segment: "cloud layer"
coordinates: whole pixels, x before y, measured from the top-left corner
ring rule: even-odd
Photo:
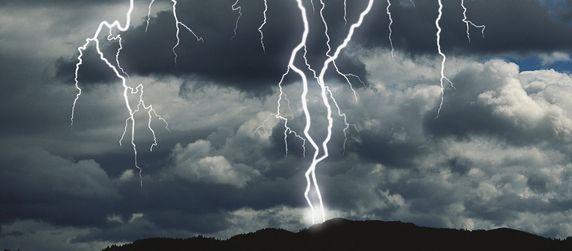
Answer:
[[[69,80],[75,49],[102,17],[114,17],[122,13],[115,8],[124,4],[116,0],[101,5],[79,4],[63,1],[0,2],[2,24],[0,46],[0,70],[3,74],[0,111],[3,115],[0,161],[0,243],[7,248],[58,250],[96,250],[108,244],[155,236],[186,237],[201,233],[221,237],[269,226],[295,230],[308,224],[308,212],[302,195],[306,183],[302,175],[310,160],[298,139],[289,136],[284,143],[283,124],[273,118],[277,94],[276,83],[285,69],[285,60],[300,31],[292,2],[269,1],[272,8],[266,32],[267,54],[261,51],[257,29],[261,20],[261,2],[246,3],[236,39],[231,38],[235,18],[228,0],[215,3],[181,2],[181,18],[206,38],[205,44],[196,43],[185,34],[179,50],[180,62],[175,65],[170,51],[174,41],[169,4],[158,5],[147,34],[142,26],[147,4],[138,6],[137,25],[125,34],[125,50],[121,57],[130,76],[129,84],[145,84],[145,98],[169,123],[170,132],[156,122],[159,145],[152,153],[147,148],[153,142],[142,113],[136,116],[143,185],[142,189],[130,148],[117,145],[128,112],[123,109],[120,87],[92,57],[80,76],[85,92],[79,102],[74,129],[69,126],[69,114],[74,92]],[[571,6],[560,1],[468,1],[471,18],[487,25],[486,40],[476,35],[468,45],[457,5],[447,4],[445,46],[450,55],[446,70],[455,87],[446,89],[444,109],[435,119],[439,98],[439,59],[434,52],[434,3],[427,1],[398,1],[394,8],[396,56],[388,52],[384,1],[379,1],[373,14],[341,60],[342,69],[360,75],[367,84],[356,89],[359,98],[356,103],[346,83],[332,75],[327,79],[351,125],[345,146],[341,118],[336,118],[330,158],[317,168],[330,217],[365,219],[400,220],[428,226],[475,229],[508,226],[551,237],[572,236],[571,206],[572,102],[572,75],[549,69],[525,71],[508,59],[532,54],[547,65],[569,60],[570,33],[566,12]],[[299,104],[302,84],[293,76],[284,87],[291,104],[285,111],[294,130],[301,131],[305,122]],[[338,43],[345,25],[334,17],[341,12],[341,1],[333,1],[326,13],[332,25],[333,44]],[[323,60],[323,34],[315,34],[309,48],[310,62]],[[312,134],[324,138],[325,116],[314,116]],[[324,109],[317,98],[308,99],[311,110],[317,114]],[[23,17],[31,13],[45,21],[39,26]],[[350,21],[363,4],[357,1],[349,10]],[[309,97],[320,90],[312,82]]]

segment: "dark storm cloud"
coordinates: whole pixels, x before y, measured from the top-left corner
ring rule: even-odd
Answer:
[[[50,224],[49,231],[65,232],[65,245],[91,244],[95,241],[130,241],[138,238],[161,235],[187,237],[196,233],[220,235],[255,230],[261,227],[282,227],[301,220],[305,205],[303,172],[309,164],[311,151],[304,157],[299,139],[288,137],[289,153],[285,156],[282,125],[271,118],[276,104],[275,96],[254,96],[243,92],[274,85],[284,70],[289,52],[299,38],[300,24],[293,1],[270,1],[269,23],[265,29],[267,54],[260,49],[257,29],[262,19],[262,2],[245,2],[237,37],[231,39],[236,15],[229,9],[233,1],[181,2],[178,9],[181,20],[207,39],[203,45],[183,30],[178,65],[173,63],[174,25],[170,12],[160,12],[145,34],[142,22],[125,34],[125,50],[121,58],[132,81],[146,84],[146,98],[166,116],[172,132],[157,128],[159,147],[152,153],[146,150],[151,138],[144,122],[137,127],[140,163],[143,168],[143,190],[140,186],[130,147],[116,145],[127,115],[120,100],[121,87],[90,51],[81,74],[82,83],[111,83],[87,86],[79,104],[75,127],[69,130],[69,114],[74,88],[52,78],[51,63],[59,59],[59,75],[69,83],[75,61],[71,60],[76,45],[61,37],[61,31],[78,24],[70,22],[53,34],[33,23],[17,22],[6,39],[0,39],[0,69],[2,73],[2,148],[18,148],[0,154],[0,213],[2,242],[20,238],[28,247],[38,245],[35,221]],[[341,126],[337,117],[329,157],[317,169],[325,200],[333,215],[343,217],[412,221],[418,224],[444,227],[489,228],[508,225],[552,237],[570,235],[570,164],[572,133],[570,93],[572,82],[567,74],[550,71],[520,72],[516,65],[502,61],[472,62],[471,56],[558,50],[567,50],[570,30],[546,6],[535,1],[482,1],[467,1],[470,18],[488,26],[486,40],[473,30],[473,43],[467,45],[458,1],[446,1],[444,43],[448,52],[456,52],[462,57],[452,58],[446,70],[457,87],[446,91],[445,106],[438,120],[434,118],[439,98],[437,61],[434,40],[435,1],[417,1],[415,9],[405,1],[394,5],[396,58],[388,54],[384,1],[378,1],[364,28],[358,31],[351,58],[345,54],[340,64],[344,71],[366,76],[370,87],[358,89],[359,101],[355,103],[346,85],[331,84],[352,125],[347,146],[343,152]],[[294,75],[286,87],[293,108],[290,126],[300,132],[305,122],[297,107],[300,88]],[[340,21],[341,1],[332,2],[326,13],[332,25],[334,44],[338,43],[343,25]],[[323,58],[323,36],[319,32],[311,37],[310,60],[316,62]],[[68,6],[73,2],[19,1],[20,6]],[[323,138],[325,116],[316,115],[311,133]],[[350,18],[354,19],[365,1],[351,1]],[[322,108],[312,100],[310,107],[317,115]],[[319,18],[312,16],[313,28],[320,29]],[[58,11],[39,16],[49,21]],[[318,93],[312,84],[310,92]],[[551,38],[541,43],[542,36]]]
[[[260,46],[258,28],[262,22],[262,1],[241,3],[243,13],[235,39],[232,34],[237,14],[230,9],[233,0],[204,3],[181,2],[178,7],[180,19],[205,39],[204,43],[196,42],[193,36],[182,30],[182,43],[177,51],[180,56],[177,65],[173,61],[174,56],[170,51],[175,42],[175,28],[172,14],[168,11],[160,12],[152,21],[147,33],[142,22],[124,35],[126,45],[121,58],[126,71],[135,74],[194,74],[245,90],[257,90],[273,86],[285,70],[290,51],[300,39],[302,25],[294,2],[280,1],[269,1],[268,22],[264,29],[267,52],[263,53]],[[467,42],[460,3],[456,1],[446,2],[444,7],[442,43],[446,52],[481,56],[497,54],[508,55],[523,55],[532,52],[568,51],[572,43],[572,30],[565,19],[551,14],[556,6],[545,4],[536,0],[514,0],[500,1],[467,1],[469,19],[487,26],[485,39],[481,38],[479,30],[471,29],[472,43]],[[392,6],[394,20],[393,37],[395,48],[407,53],[436,54],[435,21],[438,6],[435,1],[418,1],[414,7],[407,1],[400,1]],[[354,43],[370,48],[389,46],[387,26],[388,22],[384,1],[378,1],[362,27],[357,31]],[[310,13],[311,29],[319,32],[312,33],[309,40],[309,63],[318,63],[323,60],[325,51],[323,29],[318,12],[313,13],[308,3],[306,7]],[[333,47],[340,43],[348,29],[341,20],[343,5],[341,1],[328,2],[325,14],[329,24]],[[99,60],[87,54],[87,67],[81,71],[81,80],[85,82],[105,82],[113,77],[102,64],[92,63]],[[363,63],[343,55],[339,61],[342,69],[347,72],[352,72],[365,78]],[[70,80],[70,74],[75,64],[75,59],[60,60],[59,75]],[[355,21],[365,2],[350,2],[348,13],[349,22]],[[558,5],[559,10],[566,10],[570,5]],[[316,2],[317,11],[321,6]]]
[[[561,50],[570,50],[572,42],[572,30],[567,21],[550,14],[555,6],[545,5],[542,1],[534,0],[483,0],[481,1],[466,1],[468,19],[476,23],[486,25],[485,38],[481,37],[480,30],[471,27],[471,44],[466,37],[466,28],[463,22],[462,9],[459,1],[444,1],[444,13],[441,22],[442,32],[442,43],[445,51],[479,56],[498,53],[503,54],[517,53],[522,54],[533,52]],[[395,47],[407,53],[436,53],[435,34],[436,30],[435,23],[438,8],[437,1],[416,1],[416,8],[397,4],[392,6],[394,19],[393,36]],[[373,15],[366,22],[365,30],[369,31],[360,34],[360,41],[370,47],[388,44],[386,15]],[[571,9],[569,3],[558,6],[561,10]],[[376,11],[381,11],[381,5]]]
[[[0,202],[2,206],[2,212],[0,220],[4,222],[9,222],[15,219],[22,218],[45,220],[64,225],[87,225],[97,224],[98,220],[91,217],[84,217],[85,214],[104,216],[104,208],[112,208],[111,203],[118,201],[122,197],[113,186],[110,179],[97,163],[91,160],[84,160],[75,162],[58,157],[40,149],[21,148],[5,151],[0,159],[1,170],[0,168]]]
[[[27,7],[50,6],[58,6],[67,5],[65,6],[73,5],[82,6],[100,4],[117,3],[121,3],[125,1],[119,0],[96,0],[98,1],[89,0],[33,0],[20,1],[14,0],[0,0],[0,5],[6,5],[10,7],[15,7],[13,6],[22,7]]]
[[[237,15],[230,7],[234,1],[218,1],[205,3],[181,2],[177,7],[181,21],[190,26],[197,34],[205,39],[205,43],[197,42],[192,35],[183,29],[181,33],[182,44],[176,49],[179,56],[177,64],[174,63],[174,56],[171,50],[175,43],[175,26],[171,11],[160,12],[157,17],[153,18],[147,32],[143,23],[125,34],[125,47],[122,53],[122,63],[127,72],[139,74],[174,74],[178,75],[193,74],[245,90],[263,89],[275,85],[287,68],[290,52],[301,39],[302,25],[295,2],[281,1],[269,1],[268,21],[263,30],[266,53],[262,50],[258,28],[262,23],[263,1],[245,2],[242,6],[243,15],[238,26],[237,36],[233,38],[233,31]],[[325,38],[322,33],[313,33],[309,39],[309,62],[317,63],[325,58]],[[99,65],[94,64],[81,71],[82,81],[93,82],[107,81],[110,77],[109,72]],[[340,68],[344,71],[360,75],[365,79],[365,69],[361,62],[342,56],[339,61]],[[59,75],[69,80],[75,64],[74,58],[59,61]],[[312,29],[322,29],[322,24],[316,12],[312,17]],[[338,14],[342,12],[340,8],[342,1],[335,1],[332,13]],[[343,38],[339,33],[332,36],[335,45]],[[339,28],[331,27],[339,32],[344,24],[336,23]],[[311,6],[307,4],[308,13],[312,13]],[[98,60],[92,56],[86,61]],[[315,64],[315,68],[321,67]]]

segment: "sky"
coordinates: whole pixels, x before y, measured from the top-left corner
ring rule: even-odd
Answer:
[[[146,32],[147,1],[136,1],[130,29],[122,34],[123,47],[119,59],[131,86],[144,85],[144,101],[168,122],[168,130],[157,118],[152,121],[159,145],[149,152],[152,139],[145,112],[136,114],[135,140],[143,179],[139,178],[129,140],[119,143],[128,113],[123,100],[121,82],[98,58],[93,46],[86,50],[78,77],[82,94],[76,106],[73,128],[69,123],[75,94],[74,73],[79,48],[103,20],[124,20],[129,0],[0,0],[0,209],[0,248],[31,250],[99,250],[109,245],[149,237],[188,237],[200,234],[222,238],[267,227],[295,230],[309,226],[309,210],[303,195],[306,184],[304,173],[312,161],[312,148],[303,149],[302,141],[292,135],[284,141],[284,124],[274,116],[279,95],[278,82],[287,68],[290,54],[302,36],[303,27],[295,1],[268,0],[267,24],[263,28],[266,51],[261,50],[259,27],[263,21],[263,1],[241,1],[242,16],[233,37],[237,13],[232,10],[233,0],[208,1],[180,0],[177,6],[178,18],[205,40],[199,43],[188,31],[181,30],[176,64],[172,50],[176,40],[176,28],[170,1],[156,0]],[[435,36],[438,5],[436,0],[392,0],[394,57],[390,47],[386,1],[378,0],[336,63],[342,71],[358,75],[364,83],[352,79],[357,101],[346,81],[331,71],[325,77],[350,125],[344,144],[343,119],[334,112],[330,156],[316,167],[328,218],[369,219],[410,222],[423,226],[471,229],[514,228],[553,238],[572,236],[572,116],[572,57],[572,3],[564,0],[466,0],[468,18],[487,27],[483,37],[478,29],[470,30],[471,42],[467,39],[460,1],[444,0],[442,47],[448,58],[444,71],[455,87],[445,86],[444,107],[436,118],[441,97],[439,56]],[[343,0],[328,0],[324,12],[333,46],[338,46],[367,4],[366,0],[347,1],[347,25],[343,23]],[[309,16],[308,63],[318,69],[325,59],[326,40],[319,14],[319,2],[304,1]],[[282,85],[291,105],[282,104],[292,130],[302,132],[306,123],[301,104],[302,82],[295,74],[289,74]],[[310,81],[307,102],[313,115],[310,133],[320,140],[325,137],[327,122],[318,84]],[[119,45],[100,36],[103,51],[112,55]]]

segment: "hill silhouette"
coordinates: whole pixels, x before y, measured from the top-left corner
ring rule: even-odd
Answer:
[[[550,239],[521,231],[505,228],[490,230],[478,230],[474,231],[420,227],[410,223],[375,221],[353,221],[342,219],[333,219],[322,224],[311,227],[295,233],[278,229],[265,229],[252,233],[237,235],[226,240],[220,240],[204,237],[196,237],[185,239],[154,238],[141,240],[121,246],[114,246],[108,247],[103,251],[192,251],[196,250],[215,251],[256,251],[309,250],[313,251],[324,250],[330,251],[367,250],[412,251],[430,250],[451,251],[504,251],[515,250],[524,251],[528,250],[541,251],[572,251],[572,237],[565,240]]]

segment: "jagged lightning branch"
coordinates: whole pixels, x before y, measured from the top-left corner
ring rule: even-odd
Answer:
[[[347,141],[347,131],[350,126],[346,114],[342,112],[333,94],[329,88],[327,88],[333,103],[334,103],[337,110],[339,116],[343,118],[344,126],[343,132],[344,138],[343,147],[343,151],[345,154],[345,150]],[[322,22],[324,26],[324,34],[327,40],[326,42],[327,50],[325,54],[330,59],[330,53],[332,49],[330,44],[331,40],[328,32],[329,28],[326,19],[324,15],[324,10],[326,6],[323,0],[320,0],[321,7],[320,12],[320,17]],[[353,85],[349,77],[355,76],[361,81],[356,75],[349,73],[342,73],[336,63],[335,58],[332,62],[332,64],[337,73],[346,80],[346,82],[349,86],[354,96],[355,101],[357,104],[358,98],[357,93],[353,87]],[[320,80],[315,71],[311,67],[308,63],[306,56],[306,52],[305,50],[304,59],[308,68],[308,69],[312,71],[315,79],[319,84]],[[347,20],[346,16],[347,12],[347,1],[344,1],[344,25],[347,25]],[[326,63],[323,64],[326,66]]]
[[[446,54],[442,51],[441,42],[441,35],[442,29],[440,23],[443,13],[443,7],[442,0],[438,0],[439,7],[438,11],[438,15],[435,21],[436,29],[437,27],[436,40],[439,55],[442,57],[440,71],[440,79],[441,93],[441,97],[437,113],[436,118],[438,118],[442,109],[444,101],[444,90],[445,86],[444,81],[449,82],[450,86],[454,88],[452,81],[446,76],[445,71],[445,66],[447,59]],[[471,21],[467,17],[467,9],[464,3],[464,0],[461,0],[461,6],[463,9],[463,21],[466,25],[466,35],[469,42],[471,41],[470,34],[470,26],[480,29],[483,37],[484,37],[485,27],[484,25],[478,25]]]
[[[287,70],[282,76],[278,84],[279,90],[279,95],[277,103],[277,111],[275,115],[277,119],[283,120],[286,128],[285,133],[292,130],[286,126],[288,121],[285,117],[281,115],[281,103],[285,96],[282,85],[285,78],[291,70],[298,74],[302,80],[303,90],[301,96],[302,109],[305,117],[304,140],[310,143],[314,151],[312,162],[305,173],[307,184],[304,196],[312,212],[312,222],[316,223],[316,216],[318,213],[321,222],[325,221],[325,213],[323,201],[316,175],[316,166],[329,156],[328,144],[331,139],[333,124],[331,100],[336,108],[339,116],[343,117],[346,125],[344,129],[344,135],[349,126],[347,122],[347,117],[341,110],[331,90],[327,85],[325,81],[325,75],[332,64],[340,74],[340,72],[335,63],[342,50],[346,48],[353,36],[355,29],[360,27],[365,17],[370,11],[374,0],[370,0],[367,7],[361,14],[357,22],[352,25],[342,44],[337,47],[333,55],[330,55],[331,49],[330,42],[330,38],[328,34],[328,26],[323,13],[326,4],[321,0],[320,16],[324,25],[324,34],[327,39],[326,43],[328,50],[326,53],[327,58],[318,74],[309,64],[306,56],[307,52],[306,45],[309,32],[309,26],[307,12],[301,0],[297,0],[298,9],[299,9],[304,28],[301,39],[298,45],[292,50]],[[320,146],[309,132],[312,126],[312,117],[308,107],[308,78],[303,70],[296,65],[295,61],[301,50],[305,50],[302,55],[306,68],[312,72],[321,90],[321,98],[323,103],[327,110],[326,116],[328,121],[327,134],[326,138],[322,141]],[[310,197],[310,193],[313,187],[318,201],[318,205],[315,204]]]
[[[437,30],[436,37],[436,41],[439,55],[442,57],[441,64],[440,72],[440,76],[441,98],[436,117],[438,118],[442,109],[444,101],[444,91],[445,87],[444,82],[446,81],[450,83],[451,87],[454,87],[453,83],[449,79],[445,74],[445,66],[447,58],[446,54],[442,51],[441,44],[441,35],[442,29],[440,25],[440,22],[442,18],[443,12],[443,7],[442,0],[438,0],[439,7],[438,10],[438,15],[436,19],[435,23]]]
[[[180,31],[180,27],[182,27],[189,31],[195,38],[197,42],[204,42],[204,39],[196,34],[194,31],[185,24],[183,22],[179,21],[176,9],[177,2],[176,0],[172,0],[172,11],[175,22],[176,30],[176,43],[172,49],[172,51],[174,55],[174,59],[175,65],[177,62],[178,55],[176,52],[176,48],[179,46],[180,42],[180,36],[179,38]]]
[[[260,43],[264,53],[266,52],[266,50],[264,42],[264,34],[262,30],[266,24],[267,22],[267,17],[268,5],[267,0],[264,0],[264,6],[263,17],[263,21],[261,25],[259,26],[258,30],[260,34]]]
[[[388,28],[389,32],[388,36],[391,48],[391,54],[393,58],[394,56],[394,47],[392,37],[393,32],[392,28],[393,22],[392,14],[390,10],[391,5],[391,1],[389,0],[387,0],[386,15],[387,13],[389,21]]]
[[[343,6],[344,13],[343,16],[344,22],[344,26],[348,25],[347,24],[347,0],[344,0],[343,4],[344,8]]]
[[[463,9],[463,20],[461,20],[465,23],[466,27],[466,35],[469,42],[470,43],[471,42],[470,33],[470,26],[474,26],[473,27],[481,30],[482,37],[484,38],[485,36],[485,32],[486,26],[484,25],[478,25],[468,19],[467,14],[467,9],[465,5],[464,0],[461,0],[461,6]]]
[[[319,12],[321,20],[324,26],[324,34],[327,40],[326,41],[327,50],[325,54],[328,58],[330,53],[332,51],[331,44],[331,39],[329,35],[329,27],[327,23],[326,19],[324,15],[324,10],[326,6],[323,0],[320,0],[321,7]],[[356,103],[358,99],[357,93],[353,87],[353,85],[349,77],[352,76],[357,76],[350,73],[342,73],[337,65],[334,60],[333,64],[336,71],[341,77],[345,79],[351,90],[354,96]],[[344,0],[344,13],[346,13],[347,4]],[[344,21],[347,22],[345,15],[344,17]],[[304,54],[304,58],[306,61],[306,54]],[[344,136],[347,138],[345,134],[346,130],[344,130]],[[314,73],[315,77],[316,75],[315,71]],[[308,65],[309,69],[311,67]],[[316,80],[318,80],[317,78],[316,76]],[[346,122],[346,126],[348,126],[347,124]]]
[[[304,28],[301,39],[297,46],[292,50],[286,71],[282,76],[278,84],[279,90],[279,95],[277,103],[277,110],[275,115],[277,119],[283,120],[286,127],[288,119],[281,115],[281,103],[284,96],[285,96],[282,85],[285,78],[290,72],[291,70],[300,76],[303,86],[303,90],[301,96],[301,101],[306,123],[304,129],[304,142],[308,141],[314,150],[313,161],[314,164],[319,154],[319,147],[313,138],[309,133],[311,126],[311,116],[309,111],[307,102],[308,88],[308,78],[302,69],[298,68],[295,63],[296,58],[301,50],[304,49],[304,56],[306,53],[306,45],[309,32],[309,24],[306,9],[301,0],[296,0],[298,8],[300,12]],[[309,187],[313,184],[316,189],[320,204],[322,220],[325,220],[325,216],[321,196],[318,185],[315,179],[315,172],[313,171],[315,164],[312,165],[312,166],[305,174],[308,186]],[[312,212],[312,221],[315,222],[314,216],[315,209],[314,205],[308,196],[309,188],[305,193],[305,197]],[[309,66],[306,59],[305,60],[306,65]],[[290,130],[287,126],[285,130]],[[312,175],[312,180],[309,179]]]
[[[313,13],[315,13],[315,8],[314,1],[312,0],[310,0],[311,8],[312,6]]]
[[[125,121],[125,125],[124,130],[119,140],[121,146],[128,129],[130,129],[131,138],[130,142],[133,150],[134,158],[134,166],[139,170],[140,185],[142,189],[142,170],[138,163],[138,155],[137,146],[135,143],[135,129],[136,125],[135,114],[142,110],[147,111],[148,115],[147,126],[153,137],[153,142],[150,147],[151,152],[158,144],[156,134],[152,126],[152,119],[156,118],[166,124],[164,129],[169,130],[167,121],[155,111],[152,105],[146,105],[143,98],[144,92],[144,88],[142,84],[137,85],[135,88],[128,85],[128,75],[120,63],[119,56],[123,48],[123,46],[121,34],[113,35],[115,30],[120,33],[128,30],[131,25],[131,16],[134,9],[134,0],[130,0],[128,9],[125,18],[125,22],[122,26],[121,21],[115,20],[111,22],[103,21],[99,24],[97,29],[92,37],[87,38],[85,43],[78,48],[78,54],[74,75],[74,85],[77,91],[72,105],[72,109],[70,118],[71,126],[73,126],[77,102],[82,94],[82,90],[79,85],[79,71],[83,63],[84,51],[93,43],[100,60],[106,64],[108,68],[112,70],[118,79],[121,81],[123,89],[123,97],[125,105],[128,111],[128,116]],[[115,53],[115,65],[110,62],[101,48],[99,37],[104,29],[108,30],[107,41],[116,41],[119,46]],[[176,12],[176,7],[177,1],[172,0],[173,6],[173,14],[176,22],[177,32],[177,42],[173,49],[175,56],[175,63],[177,55],[175,50],[179,43],[179,25],[190,31],[199,41],[203,41],[190,28],[183,23],[179,21]],[[131,107],[129,95],[137,95],[137,102],[135,108]],[[151,0],[149,6],[146,30],[149,24],[151,9],[155,0]]]
[[[324,15],[324,10],[326,6],[323,0],[320,0],[321,7],[319,12],[320,16],[321,19],[324,26],[324,34],[327,39],[326,44],[326,45],[328,49],[325,54],[328,56],[332,49],[330,44],[331,40],[328,31],[329,28]]]
[[[239,4],[239,1],[241,0],[236,0],[236,1],[231,7],[232,11],[237,12],[238,15],[236,20],[235,22],[235,26],[233,31],[233,35],[232,38],[235,38],[237,34],[237,30],[238,28],[239,22],[242,16],[242,8]]]
[[[356,23],[352,24],[347,35],[344,39],[342,43],[338,46],[333,55],[327,58],[318,76],[318,83],[321,88],[321,96],[325,106],[327,109],[327,116],[328,124],[326,137],[322,143],[323,154],[319,157],[316,153],[312,162],[306,173],[307,178],[310,175],[312,179],[320,205],[320,213],[323,221],[325,221],[325,214],[323,204],[322,196],[321,196],[315,172],[318,164],[329,156],[328,145],[332,135],[333,122],[331,106],[330,105],[328,95],[329,94],[338,110],[339,107],[325,81],[325,75],[329,68],[330,64],[333,64],[340,54],[347,46],[351,40],[356,29],[360,27],[365,17],[371,10],[374,0],[369,0],[365,10],[360,15]],[[305,192],[305,196],[308,202],[309,200],[308,194],[310,186],[308,185]]]
[[[79,86],[79,70],[83,62],[83,53],[92,42],[94,43],[97,52],[100,58],[115,74],[121,81],[124,89],[123,94],[125,105],[129,113],[129,115],[126,121],[126,125],[123,136],[126,132],[128,122],[131,122],[131,144],[133,148],[134,156],[134,165],[139,170],[140,182],[142,188],[142,178],[141,174],[142,170],[139,166],[137,160],[137,147],[134,141],[135,125],[134,115],[139,109],[141,105],[148,110],[153,110],[152,106],[145,106],[142,96],[143,92],[143,86],[139,85],[137,88],[133,88],[128,85],[126,77],[122,74],[123,70],[120,65],[116,66],[111,63],[105,56],[100,47],[99,37],[105,26],[109,30],[108,41],[117,40],[119,41],[120,46],[116,53],[115,58],[117,63],[119,62],[118,57],[122,48],[121,37],[120,35],[112,36],[113,29],[116,29],[121,32],[125,32],[129,29],[131,21],[131,14],[133,11],[134,5],[133,0],[131,0],[129,8],[126,14],[126,21],[124,27],[117,19],[111,23],[104,21],[100,23],[93,37],[86,39],[86,43],[78,48],[79,53],[78,60],[75,71],[75,86],[78,91],[74,100],[72,108],[71,122],[73,126],[75,109],[77,102],[81,94],[81,89]],[[129,103],[129,94],[136,94],[140,92],[137,109],[134,110]],[[152,133],[155,140],[152,145],[152,147],[157,144],[154,130],[150,127]]]
[[[182,27],[189,31],[195,38],[198,42],[204,42],[204,41],[203,37],[199,36],[191,29],[185,24],[179,20],[176,7],[178,3],[176,0],[171,0],[172,4],[172,13],[174,18],[176,30],[176,42],[172,49],[172,51],[174,55],[174,59],[175,65],[177,62],[178,54],[176,53],[176,49],[180,44],[180,27]],[[148,10],[147,15],[145,32],[147,32],[150,24],[151,16],[151,11],[155,0],[151,0],[148,6]],[[237,19],[237,23],[238,25],[238,21]],[[236,33],[236,28],[235,31]]]
[[[150,24],[151,14],[151,12],[153,5],[155,1],[156,0],[151,0],[148,6],[148,10],[147,14],[146,25],[145,32],[147,32]]]

